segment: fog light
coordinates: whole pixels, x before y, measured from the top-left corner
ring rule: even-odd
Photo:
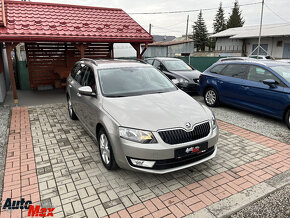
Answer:
[[[133,165],[137,166],[142,167],[152,168],[154,165],[156,161],[150,161],[142,160],[134,159],[130,158],[131,161]]]

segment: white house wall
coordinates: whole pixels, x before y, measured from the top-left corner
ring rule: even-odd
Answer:
[[[285,43],[290,43],[290,38],[288,37],[271,37],[267,38],[262,38],[261,40],[261,44],[268,44],[268,51],[267,49],[268,54],[275,58],[279,59],[283,58],[283,51]],[[250,55],[251,52],[254,44],[258,44],[258,38],[254,38],[250,39],[247,39],[246,43],[246,47],[247,55]],[[278,41],[282,41],[282,45],[281,46],[277,46]]]
[[[218,52],[232,52],[237,53],[242,52],[243,40],[238,39],[222,38],[217,38],[216,44],[215,47],[215,51]]]

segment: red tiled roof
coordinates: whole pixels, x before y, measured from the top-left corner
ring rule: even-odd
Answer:
[[[51,41],[86,42],[138,42],[142,43],[147,42],[152,42],[152,36],[148,33],[135,21],[126,13],[121,9],[106,8],[82,6],[58,4],[34,2],[13,1],[5,1],[5,6],[7,26],[5,27],[0,27],[0,41],[18,41],[22,42],[33,41]]]

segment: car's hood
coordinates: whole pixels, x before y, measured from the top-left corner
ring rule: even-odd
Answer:
[[[170,71],[170,72],[180,76],[187,79],[191,80],[194,79],[198,79],[201,73],[200,71],[196,70],[191,70],[189,71]]]
[[[207,110],[191,97],[182,91],[178,90],[164,93],[135,96],[116,98],[104,98],[103,103],[103,107],[121,126],[153,131],[169,128],[181,127],[185,128],[185,124],[189,122],[193,125],[196,123],[210,119],[210,113],[208,109]]]

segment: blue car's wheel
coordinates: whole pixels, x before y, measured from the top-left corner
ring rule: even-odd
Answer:
[[[285,122],[288,128],[290,129],[290,109],[288,109],[288,111],[286,113],[285,118]]]
[[[219,105],[219,97],[217,91],[213,88],[209,88],[205,91],[204,96],[204,100],[207,106],[211,107],[215,107]]]

